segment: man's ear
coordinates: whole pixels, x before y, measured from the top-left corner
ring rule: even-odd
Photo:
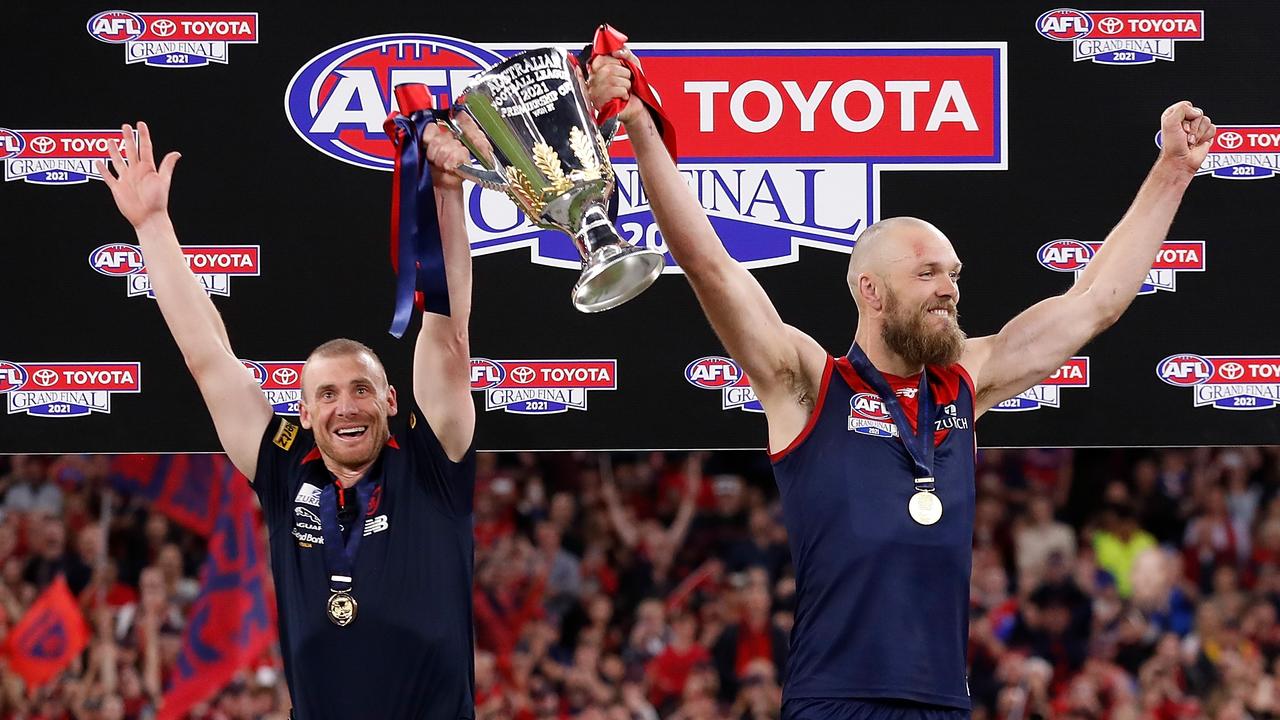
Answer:
[[[393,385],[388,384],[387,396],[388,416],[389,417],[397,415],[398,409],[397,393]]]
[[[870,310],[879,311],[883,310],[884,304],[883,296],[881,291],[882,281],[868,273],[861,273],[857,279],[857,292],[864,305]]]
[[[310,430],[312,428],[311,415],[305,400],[300,400],[299,405],[299,418],[302,428]]]

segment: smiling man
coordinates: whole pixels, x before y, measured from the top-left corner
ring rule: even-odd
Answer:
[[[433,126],[424,133],[425,152],[432,167],[449,290],[450,317],[424,312],[415,350],[412,393],[407,396],[408,431],[396,438],[389,430],[389,418],[400,413],[402,401],[373,350],[353,340],[335,339],[313,350],[303,369],[299,423],[275,416],[257,384],[233,352],[219,314],[185,262],[167,208],[170,181],[179,155],[170,152],[157,168],[148,127],[140,123],[136,145],[131,127],[124,125],[125,159],[111,146],[114,175],[98,165],[122,215],[135,227],[157,302],[211,413],[221,443],[235,466],[252,481],[267,520],[286,675],[296,718],[460,719],[474,717],[472,591],[472,501],[475,472],[473,437],[475,414],[469,386],[468,316],[470,307],[471,269],[460,180],[450,171],[470,156],[452,136]]]
[[[993,336],[967,339],[957,323],[961,263],[949,239],[932,224],[913,218],[891,218],[866,228],[850,256],[847,281],[856,309],[855,340],[846,357],[834,358],[811,337],[784,323],[756,279],[725,251],[705,213],[667,153],[649,113],[630,92],[629,50],[592,60],[591,98],[598,107],[615,98],[627,104],[619,116],[627,130],[655,218],[717,335],[746,372],[767,416],[769,445],[796,572],[796,605],[782,715],[791,720],[831,719],[968,718],[970,705],[965,670],[974,503],[975,421],[984,411],[1040,382],[1123,314],[1146,277],[1187,187],[1212,144],[1215,128],[1201,110],[1184,101],[1167,108],[1161,119],[1163,150],[1129,209],[1070,291],[1024,310]]]

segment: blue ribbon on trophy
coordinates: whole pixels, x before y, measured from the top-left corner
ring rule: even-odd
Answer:
[[[423,130],[438,120],[427,85],[405,84],[394,88],[400,111],[392,111],[383,126],[396,149],[393,182],[391,218],[391,263],[397,275],[394,316],[389,332],[397,338],[402,337],[410,322],[415,307],[420,311],[449,316],[450,306],[441,235],[430,168],[420,145]]]

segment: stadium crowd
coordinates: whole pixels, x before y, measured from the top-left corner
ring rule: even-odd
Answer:
[[[1099,720],[1280,717],[1280,447],[1148,450],[984,450],[979,456],[971,602],[969,678],[976,719],[1062,718]],[[576,718],[582,720],[752,720],[778,717],[796,589],[776,488],[762,452],[602,454],[480,454],[475,503],[476,716],[479,720]],[[0,645],[49,583],[64,577],[92,632],[86,650],[48,684],[30,689],[0,656],[0,720],[117,720],[153,717],[173,675],[188,609],[197,595],[205,542],[115,482],[109,458],[98,456],[0,456]],[[275,651],[259,658],[186,716],[201,720],[283,720],[290,705]]]

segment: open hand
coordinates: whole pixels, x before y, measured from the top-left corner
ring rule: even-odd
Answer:
[[[151,220],[167,217],[167,205],[171,178],[180,154],[176,152],[167,153],[158,168],[155,163],[149,129],[145,122],[139,122],[137,142],[129,124],[122,125],[124,159],[114,143],[108,143],[112,173],[101,160],[95,162],[95,166],[110,190],[121,214],[136,228],[140,228]]]

